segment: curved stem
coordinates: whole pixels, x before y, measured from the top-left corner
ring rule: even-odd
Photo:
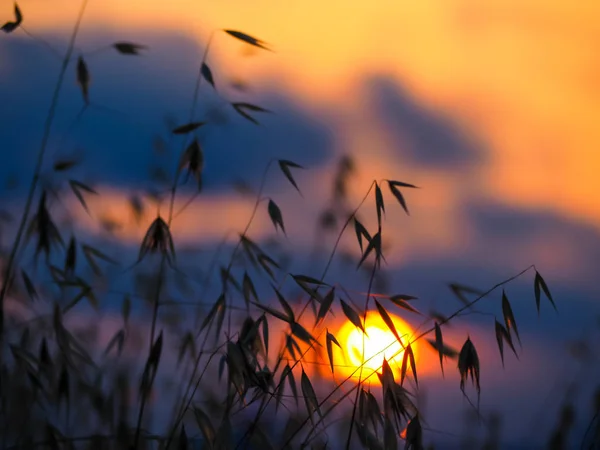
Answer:
[[[60,60],[64,59],[59,51],[54,48],[51,44],[44,39],[30,32],[21,24],[18,28],[29,37],[45,46],[47,50],[49,50],[51,54]]]
[[[215,30],[213,30],[210,35],[205,48],[196,80],[196,81],[190,113],[190,121],[192,121],[196,111],[198,100],[199,90],[203,76],[202,71],[208,57],[208,53],[214,36],[215,34]]]
[[[339,233],[326,265],[320,278],[321,283],[324,280],[330,268],[340,242],[346,229],[358,212],[372,191],[375,181],[373,181],[370,186],[367,192],[363,197],[358,205],[349,216]],[[254,426],[257,424],[268,405],[274,396],[270,396],[268,400],[257,413],[253,422]],[[310,344],[308,348],[294,364],[289,368],[293,370],[307,353],[313,348],[313,344]],[[305,304],[298,316],[297,320],[298,322],[303,315],[310,304],[310,299]],[[251,426],[240,440],[236,446],[236,450],[242,444],[249,434],[249,430],[253,428]],[[277,363],[274,367],[278,367],[284,357],[285,351],[285,346],[280,352]],[[283,379],[276,385],[275,392],[276,392],[280,389]],[[320,339],[325,330],[323,330],[317,335],[316,342]],[[312,330],[315,331],[316,323]]]
[[[518,278],[536,266],[532,265],[517,274],[499,283],[498,283],[465,306],[447,318],[446,323],[463,311],[481,300],[495,290]],[[319,405],[319,408],[324,404],[353,377],[355,373],[359,371],[357,367],[352,373],[339,383],[336,386],[322,401]],[[308,416],[303,423],[301,423],[292,435],[288,439],[282,448],[285,448],[310,420]],[[395,341],[388,346],[378,352],[363,362],[361,366],[367,364],[370,360],[383,353],[395,343]],[[435,330],[435,327],[434,327],[420,334],[410,342],[411,344],[415,342]],[[374,371],[363,379],[363,383],[378,372]],[[343,396],[345,397],[351,392],[359,386],[356,384]],[[391,359],[395,358],[402,351],[398,351],[389,358]],[[320,419],[315,426],[317,426],[324,419]]]
[[[346,443],[346,450],[349,450],[358,403],[360,392],[360,387],[362,383],[362,377],[364,364],[361,364],[359,374],[359,378],[356,387],[357,388],[351,417],[350,426]],[[370,299],[370,294],[377,268],[377,262],[374,262],[370,278],[363,315],[363,326],[366,330],[366,322],[369,299]],[[365,350],[365,333],[362,333],[362,357],[364,360]],[[379,227],[379,231],[381,234],[381,224]]]
[[[202,71],[207,58],[212,40],[215,32],[213,31],[210,36],[204,51],[195,85],[189,118],[189,122],[193,121],[198,101],[199,91],[203,77]],[[151,347],[153,342],[160,303],[160,292],[162,289],[162,281],[164,277],[163,273],[165,269],[166,254],[162,256],[161,263],[160,276],[153,311],[150,341]],[[171,190],[167,225],[170,228],[174,218],[182,212],[193,200],[195,196],[179,210],[175,215],[174,210],[175,199],[179,180],[181,172],[178,167]],[[141,425],[141,417],[146,402],[142,401],[136,432],[136,437],[135,442],[137,447]],[[199,364],[206,340],[206,338],[199,353],[199,356],[195,365],[188,389],[189,390]],[[184,152],[187,145],[187,139],[185,139],[182,149]],[[186,411],[184,407],[182,414]],[[187,395],[187,391],[184,398],[184,400]],[[170,438],[167,446],[170,444]],[[173,431],[176,429],[177,424]],[[254,217],[254,212],[252,218]]]
[[[268,173],[275,159],[271,159],[268,163],[263,173],[261,183],[256,198],[251,215],[232,253],[225,273],[225,281],[226,280],[229,276],[238,251],[241,245],[243,237],[245,238],[251,226],[258,211],[258,208],[263,199],[262,195],[265,187]],[[228,330],[230,334],[231,318],[231,309],[228,310]],[[226,298],[227,285],[227,280],[225,282],[223,288],[223,294]],[[229,308],[230,305],[226,306]]]
[[[164,275],[166,260],[166,254],[162,254],[159,278],[155,299],[153,306],[152,322],[150,336],[150,352],[153,346],[160,303],[160,297],[164,281]],[[212,39],[213,32],[205,49],[200,68],[196,81],[190,113],[189,122],[193,121],[194,116],[197,103],[199,90],[203,76],[202,75],[202,68],[206,60]],[[178,167],[171,187],[167,225],[170,229],[174,216],[174,207],[178,183],[181,173]],[[142,399],[139,412],[134,442],[134,448],[138,448],[142,420],[146,402],[144,397]],[[187,145],[187,139],[184,139],[181,152],[184,152]]]
[[[366,323],[368,307],[375,275],[380,262],[380,258],[382,254],[381,248],[375,248],[376,255],[369,281],[363,313],[363,326],[366,330]],[[356,394],[353,407],[350,424],[350,428],[348,433],[346,445],[346,450],[349,450],[359,398],[360,392],[360,388],[362,381],[363,366],[361,364],[357,386]],[[378,227],[379,245],[382,246],[382,230],[381,217],[378,217]],[[365,334],[363,331],[362,336],[362,359],[364,359],[365,351]],[[377,181],[375,184],[378,189]],[[378,213],[380,212],[378,208]]]
[[[0,291],[0,342],[4,337],[4,302],[11,280],[17,253],[22,239],[31,210],[33,200],[40,176],[55,115],[61,90],[69,62],[74,49],[76,38],[78,34],[85,10],[89,0],[83,0],[76,21],[69,43],[67,51],[63,59],[58,78],[52,97],[51,103],[49,109],[44,125],[43,134],[32,179],[26,201],[24,209],[8,260],[4,274],[2,288]]]
[[[264,190],[269,169],[275,160],[271,159],[267,165],[262,175],[261,184],[259,188],[251,215],[233,251],[226,269],[225,279],[229,276],[234,261],[244,236],[246,236],[255,217],[262,199],[262,194]],[[199,354],[195,362],[183,399],[182,406],[177,414],[174,427],[171,429],[170,438],[166,448],[168,449],[173,435],[185,412],[186,406],[190,404],[196,392],[196,387],[190,392],[194,378],[196,375],[199,365],[208,337],[209,330],[207,332],[201,346]],[[228,321],[228,327],[230,332],[232,305],[226,305],[229,314]],[[223,289],[223,295],[226,295],[227,283],[226,280]]]
[[[587,437],[592,430],[595,422],[596,422],[600,415],[600,411],[596,411],[594,415],[590,421],[583,436],[581,446],[580,448],[583,450],[584,448]],[[589,448],[592,449],[591,445]]]
[[[446,318],[438,323],[440,327],[462,313],[466,310],[470,308],[481,300],[500,287],[518,278],[530,270],[535,268],[535,265],[531,265],[517,274],[495,285],[469,303],[462,307]],[[421,333],[414,338],[411,342],[415,342],[420,339],[427,335],[435,330],[435,326],[434,326]]]

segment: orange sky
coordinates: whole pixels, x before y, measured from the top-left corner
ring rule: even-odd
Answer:
[[[358,160],[359,178],[351,187],[352,203],[356,205],[373,179],[394,178],[423,187],[406,193],[412,215],[409,219],[386,192],[387,243],[395,248],[385,256],[392,267],[414,260],[458,255],[474,237],[461,206],[466,198],[514,206],[529,210],[546,210],[600,229],[600,201],[597,177],[600,172],[600,63],[600,2],[592,0],[569,1],[559,0],[428,0],[322,1],[284,2],[271,0],[204,2],[185,0],[91,0],[82,28],[81,40],[90,42],[98,30],[144,45],[144,38],[156,34],[185,35],[202,43],[214,28],[229,28],[244,31],[270,43],[276,52],[258,52],[246,59],[238,42],[220,34],[209,62],[225,74],[249,78],[257,88],[252,95],[283,93],[336,135],[334,152],[352,152]],[[403,87],[418,106],[449,119],[490,152],[481,164],[441,172],[402,161],[394,140],[375,116],[364,82],[373,76],[387,76]],[[552,281],[564,281],[590,273],[571,242],[549,233],[527,241],[514,237],[519,246],[509,251],[503,242],[480,246],[476,256],[488,264],[511,265],[516,271],[541,260],[553,274]],[[204,194],[173,222],[176,245],[194,242],[217,242],[229,231],[241,231],[252,213],[252,201],[227,194]],[[333,168],[330,164],[295,174],[304,195],[301,199],[292,188],[271,193],[282,209],[290,245],[310,246],[316,210],[310,200],[328,192]],[[149,206],[139,224],[133,219],[126,195],[111,185],[99,185],[100,197],[88,197],[91,217],[71,199],[76,216],[86,231],[100,231],[98,219],[117,221],[121,227],[115,235],[129,243],[139,243],[157,211]],[[20,0],[26,29],[43,37],[53,34],[68,35],[80,0]],[[487,363],[495,361],[490,378],[502,375],[492,334],[473,327],[469,329]],[[250,232],[254,240],[274,232],[263,203]],[[423,345],[421,373],[440,377],[436,354]],[[7,0],[0,5],[0,18],[12,16],[12,5]],[[374,228],[374,206],[368,202],[365,225]],[[524,363],[533,369],[539,365],[532,350]],[[457,347],[465,340],[462,327],[460,336],[447,333]],[[11,66],[2,62],[2,48],[0,44],[0,78]],[[523,371],[535,386],[534,369]],[[172,49],[152,47],[150,51],[164,54]],[[507,371],[514,362],[513,354],[508,356]],[[353,235],[347,240],[357,249]],[[189,61],[193,71],[198,61]],[[522,377],[514,369],[509,375]]]
[[[191,36],[204,40],[212,29],[225,27],[244,31],[271,43],[276,53],[258,52],[254,58],[242,58],[239,44],[223,34],[216,38],[212,62],[231,75],[242,73],[266,90],[276,87],[287,91],[289,96],[319,117],[335,117],[335,130],[346,150],[357,154],[363,181],[352,192],[357,201],[373,178],[410,175],[411,180],[425,187],[411,202],[419,220],[412,231],[438,250],[459,246],[466,226],[456,208],[465,192],[527,209],[542,208],[600,227],[600,201],[595,194],[600,163],[600,129],[595,122],[600,115],[600,67],[596,43],[600,41],[600,3],[591,1],[532,0],[524,4],[515,0],[428,0],[417,2],[383,0],[375,2],[341,1],[274,2],[270,0],[215,2],[141,0],[91,0],[83,23],[82,40],[90,37],[96,29],[108,30],[126,40],[143,43],[143,37],[156,32]],[[484,164],[455,174],[431,172],[408,166],[393,155],[395,151],[365,106],[362,81],[375,74],[387,75],[403,85],[420,105],[444,115],[489,147],[490,155]],[[26,28],[39,34],[68,33],[80,2],[74,0],[21,0]],[[0,8],[1,15],[10,17],[12,6],[6,1]],[[316,174],[331,174],[331,167],[321,167]]]

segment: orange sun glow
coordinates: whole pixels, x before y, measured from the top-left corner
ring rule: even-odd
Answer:
[[[334,352],[334,362],[337,366],[335,372],[348,377],[364,362],[362,374],[363,379],[371,375],[376,371],[380,371],[384,358],[388,361],[392,369],[399,373],[404,353],[402,346],[377,312],[369,311],[367,315],[365,325],[365,334],[348,320],[341,326],[336,336],[343,350]],[[413,331],[409,324],[393,314],[389,314],[405,346],[413,335]],[[413,351],[416,360],[418,357],[417,346],[413,344]],[[377,377],[371,376],[370,381],[374,383],[378,383]],[[352,377],[358,378],[360,371],[356,371]],[[363,352],[363,336],[364,338],[364,355]]]

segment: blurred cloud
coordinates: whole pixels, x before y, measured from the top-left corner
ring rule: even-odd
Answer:
[[[137,39],[151,48],[141,56],[130,57],[119,55],[110,49],[94,54],[95,49],[100,49],[118,39],[114,36],[100,31],[80,44],[85,52],[92,51],[87,63],[92,76],[90,92],[92,106],[80,115],[83,103],[75,81],[74,68],[68,71],[49,148],[48,165],[55,158],[77,154],[84,157],[86,168],[83,173],[84,178],[124,187],[136,186],[147,181],[149,171],[158,166],[171,178],[182,145],[181,138],[172,138],[165,117],[175,125],[186,123],[189,119],[186,114],[174,114],[173,111],[190,111],[200,48],[194,41],[182,36],[159,34],[142,36]],[[301,154],[303,165],[314,166],[331,158],[333,134],[293,100],[277,90],[249,99],[223,87],[216,93],[207,85],[200,92],[201,99],[195,120],[209,120],[199,135],[205,153],[206,169],[204,185],[207,190],[222,189],[241,178],[254,185],[259,185],[265,165],[273,158],[292,159]],[[0,45],[7,56],[9,72],[3,76],[3,84],[16,87],[6,91],[5,102],[11,106],[0,111],[0,120],[14,122],[14,126],[0,130],[0,140],[9,148],[23,149],[0,170],[0,176],[6,179],[11,174],[20,178],[30,170],[30,163],[36,154],[59,62],[34,41],[18,37]],[[256,126],[237,114],[227,101],[250,101],[273,112],[256,116],[262,125]],[[156,137],[162,138],[169,147],[168,153],[161,158],[152,153]]]
[[[383,133],[391,138],[388,145],[396,151],[399,159],[402,163],[432,170],[453,171],[465,171],[484,161],[486,154],[482,146],[475,143],[473,137],[467,134],[451,121],[450,117],[432,109],[418,101],[402,85],[387,77],[376,77],[365,81],[367,102],[371,104],[374,123],[380,127]]]
[[[296,176],[305,198],[301,198],[274,166],[265,193],[281,206],[289,237],[281,246],[295,257],[292,271],[321,270],[336,237],[329,235],[316,258],[310,251],[315,231],[313,225],[329,195],[336,156],[353,153],[359,172],[350,185],[350,204],[357,205],[373,179],[390,178],[416,184],[422,188],[405,193],[411,214],[408,218],[385,189],[386,219],[384,230],[391,290],[420,296],[418,308],[451,312],[460,306],[445,284],[456,280],[485,289],[535,263],[552,288],[560,310],[557,316],[546,302],[538,320],[530,276],[506,287],[526,343],[520,363],[507,353],[506,371],[501,370],[490,316],[469,315],[455,330],[468,330],[481,350],[485,408],[503,408],[511,440],[519,439],[523,416],[530,417],[552,386],[548,373],[564,378],[563,342],[587,331],[598,313],[596,269],[600,264],[600,209],[597,197],[598,95],[596,46],[600,31],[595,21],[598,5],[536,0],[531,4],[464,0],[351,5],[336,0],[330,3],[272,4],[263,0],[233,8],[211,3],[198,14],[182,1],[131,3],[109,1],[91,8],[77,52],[87,52],[122,38],[150,46],[146,55],[129,59],[108,51],[89,57],[92,101],[108,109],[93,107],[69,130],[82,105],[72,69],[64,88],[48,160],[73,153],[83,155],[83,165],[72,177],[95,184],[102,196],[89,198],[92,218],[73,200],[67,203],[84,233],[102,235],[101,223],[114,223],[118,247],[136,248],[157,211],[150,201],[138,222],[129,206],[129,196],[148,186],[148,172],[159,168],[172,177],[182,141],[169,138],[165,115],[177,124],[186,122],[203,40],[211,27],[238,27],[276,44],[276,55],[244,57],[240,43],[219,39],[209,59],[219,93],[229,100],[250,101],[275,112],[257,115],[261,127],[245,122],[209,86],[203,86],[198,116],[214,121],[198,132],[206,157],[205,190],[172,225],[177,245],[200,244],[215,246],[228,230],[242,230],[251,214],[252,201],[233,195],[228,185],[239,177],[256,187],[270,158],[291,159],[309,168]],[[0,87],[5,108],[0,109],[0,141],[10,154],[0,169],[2,181],[12,173],[27,181],[60,62],[35,42],[16,35],[0,40]],[[71,26],[76,2],[24,1],[28,29],[42,31],[53,47],[64,48],[65,25]],[[456,370],[446,381],[427,378],[437,370],[435,355],[424,360],[423,377],[432,382],[428,395],[441,403],[431,422],[456,434],[461,418],[446,423],[448,409],[468,409],[458,390]],[[365,291],[367,276],[336,261],[328,277],[358,292]],[[263,204],[250,231],[253,239],[264,241],[275,235]],[[361,212],[369,229],[376,227],[372,197]],[[16,192],[2,191],[2,198],[19,208],[23,183]],[[162,136],[171,149],[160,155],[153,151],[154,136]],[[228,88],[230,78],[242,78],[252,89],[243,92]],[[183,260],[195,267],[209,265],[209,254]],[[352,229],[342,241],[343,248],[358,252]],[[499,315],[497,291],[485,306]],[[104,343],[117,325],[107,318]],[[183,205],[191,190],[184,190],[174,209]],[[463,343],[463,331],[447,337]]]
[[[481,255],[493,253],[495,261],[503,265],[525,265],[528,261],[532,261],[551,278],[589,289],[595,286],[594,274],[600,263],[600,231],[595,227],[545,209],[536,210],[532,208],[526,209],[501,204],[490,201],[484,202],[480,201],[468,204],[465,209],[471,228],[472,248]]]

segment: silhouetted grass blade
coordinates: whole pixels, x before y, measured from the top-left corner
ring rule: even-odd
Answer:
[[[95,190],[81,182],[74,180],[69,180],[69,184],[72,191],[78,200],[85,210],[89,213],[89,209],[87,204],[83,195],[83,191],[93,194],[98,195],[98,194]]]
[[[320,417],[321,413],[318,401],[314,390],[312,384],[309,379],[304,370],[303,369],[301,377],[301,387],[304,398],[307,411],[312,421],[312,414],[316,411]]]
[[[388,186],[390,191],[394,196],[406,213],[408,215],[410,214],[405,200],[404,197],[401,192],[398,188],[396,184],[393,184],[393,182],[388,181]]]
[[[298,168],[303,169],[303,167],[291,161],[285,160],[279,160],[278,163],[281,170],[290,183],[300,192],[300,190],[294,179],[290,170],[290,168]]]
[[[31,279],[23,269],[21,273],[24,284],[29,297],[33,301],[34,301],[38,298],[38,294],[36,289]]]
[[[239,31],[226,29],[225,32],[233,37],[249,44],[266,50],[271,50],[267,47],[265,42],[260,40],[245,33]]]
[[[326,344],[329,361],[332,374],[334,372],[333,357],[332,347],[332,343],[335,343],[340,349],[342,348],[338,341],[333,334],[331,334],[327,329],[326,334]]]
[[[269,314],[283,321],[290,323],[290,318],[289,316],[278,311],[268,306],[253,302],[254,305]]]
[[[507,331],[515,330],[514,331],[520,346],[521,342],[515,318],[509,301],[504,290],[503,289],[502,296],[502,307],[504,322]]]
[[[15,21],[9,21],[4,24],[0,29],[6,33],[10,33],[17,29],[21,24],[23,20],[22,12],[21,11],[17,3],[15,3],[14,7]]]
[[[540,272],[536,271],[534,282],[534,288],[537,311],[539,316],[540,308],[541,291],[543,291],[545,295],[551,303],[556,312],[557,310],[556,306],[549,289],[545,281],[539,273]]]
[[[352,323],[358,328],[365,332],[364,327],[358,314],[353,308],[341,299],[340,298],[340,302],[344,314],[348,319]]]
[[[320,306],[317,316],[315,326],[319,324],[325,317],[329,311],[335,297],[335,289],[331,288],[325,296]]]
[[[378,184],[376,184],[375,189],[376,209],[378,222],[379,226],[381,226],[381,222],[382,212],[385,213],[385,209],[383,197],[381,190]]]
[[[275,286],[271,286],[275,292],[277,297],[285,312],[289,322],[291,323],[295,322],[295,318],[293,310],[289,304],[285,299],[283,296]]]
[[[372,238],[366,229],[362,224],[355,216],[353,220],[355,231],[361,252],[363,252],[363,246],[362,237],[366,238],[368,243],[370,243],[372,239]]]
[[[420,450],[424,448],[423,443],[423,438],[422,427],[420,423],[419,416],[417,413],[409,422],[406,429],[406,440],[405,449],[408,450],[412,449],[415,450]]]
[[[112,45],[120,54],[129,55],[139,55],[141,50],[147,49],[147,47],[143,45],[127,42],[117,42]]]
[[[88,105],[89,103],[89,87],[91,79],[89,71],[87,65],[84,60],[82,56],[79,55],[77,65],[77,83],[79,84],[85,104]]]
[[[271,199],[268,204],[268,213],[272,222],[273,222],[275,229],[280,228],[285,235],[285,229],[282,214],[280,209],[275,202]]]
[[[191,122],[175,128],[172,131],[173,134],[186,134],[191,132],[195,130],[204,125],[205,125],[205,122]]]
[[[437,348],[439,356],[440,365],[443,377],[445,376],[444,373],[443,358],[444,354],[443,350],[444,348],[442,332],[438,322],[435,322],[434,328],[435,332],[435,345]]]
[[[194,415],[197,424],[206,442],[211,446],[216,436],[216,432],[211,421],[209,417],[199,406],[194,406]]]
[[[63,160],[57,160],[53,165],[53,170],[57,172],[67,171],[78,164],[78,161],[69,159],[65,159]]]
[[[244,273],[242,284],[243,294],[247,307],[254,297],[257,303],[260,301],[257,294],[254,284],[251,279],[247,272]]]
[[[459,354],[458,368],[460,376],[460,388],[464,393],[465,383],[470,375],[472,381],[476,388],[479,396],[480,392],[480,368],[478,355],[475,347],[469,337],[468,337],[463,346]]]
[[[233,106],[233,107],[240,115],[253,123],[258,125],[259,123],[255,118],[248,113],[248,111],[266,113],[270,113],[271,111],[253,104],[246,103],[240,102],[230,104]]]
[[[517,357],[518,360],[518,356],[513,344],[510,336],[507,330],[495,319],[495,333],[497,342],[501,357],[503,368],[504,366],[504,359],[503,342],[506,341]]]
[[[379,302],[375,299],[375,303],[379,313],[388,328],[393,334],[402,347],[404,348],[404,344],[392,320],[387,312]]]
[[[203,77],[212,87],[216,89],[216,88],[212,72],[210,68],[207,64],[203,62],[201,68],[201,73]]]
[[[411,367],[411,368],[414,379],[418,389],[418,379],[417,374],[416,363],[413,350],[410,342],[404,349],[403,358],[401,368],[401,378],[400,385],[402,386],[406,376],[407,366],[409,362]]]

